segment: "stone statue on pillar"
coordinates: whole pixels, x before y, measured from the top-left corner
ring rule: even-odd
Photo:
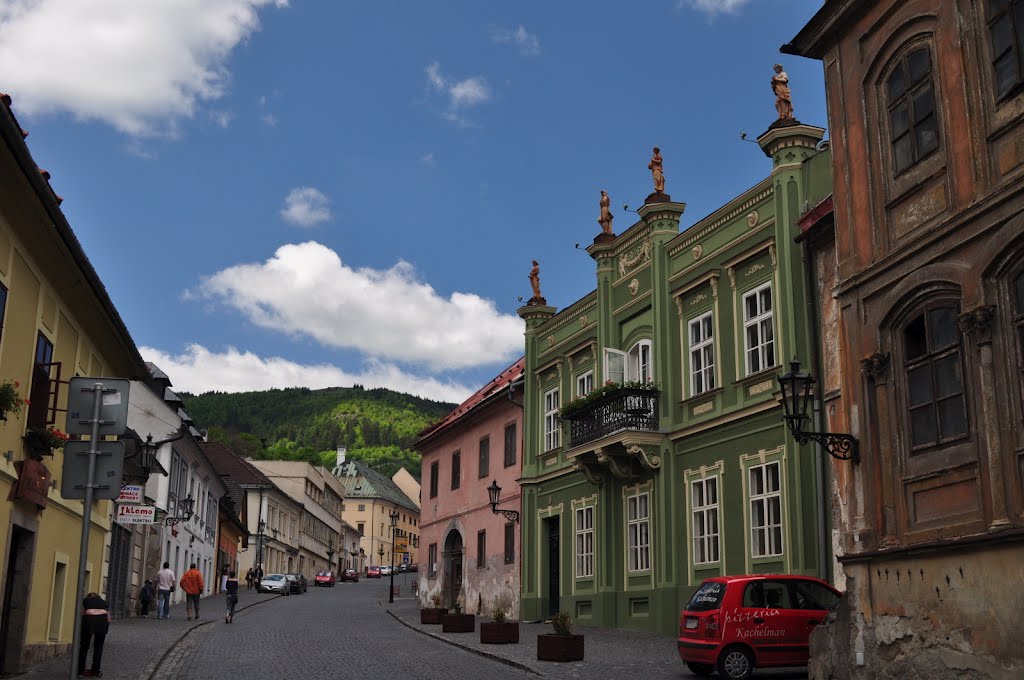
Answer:
[[[781,64],[775,64],[774,69],[775,75],[772,76],[771,81],[772,89],[776,96],[776,106],[779,116],[779,122],[785,124],[791,124],[795,122],[793,105],[792,104],[788,77]]]
[[[605,190],[601,190],[600,207],[600,215],[598,222],[602,229],[602,233],[609,236],[614,236],[612,225],[613,219],[613,215],[610,210],[610,198]]]
[[[663,171],[663,159],[659,147],[653,147],[653,153],[648,168],[651,172],[654,185],[654,192],[645,199],[645,204],[656,203],[663,203],[671,201],[671,197],[665,193],[665,177]]]
[[[539,265],[536,260],[532,260],[532,267],[529,276],[533,297],[529,300],[528,304],[535,305],[546,305],[546,300],[541,296],[539,273]]]

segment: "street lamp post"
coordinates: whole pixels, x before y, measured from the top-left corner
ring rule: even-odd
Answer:
[[[800,371],[800,363],[795,357],[790,365],[790,371],[778,379],[781,388],[784,411],[784,419],[793,436],[801,446],[813,440],[821,445],[824,451],[837,460],[850,460],[855,464],[860,462],[858,439],[850,434],[842,433],[814,432],[805,429],[805,424],[809,425],[812,419],[808,413],[812,397],[812,388],[815,382],[813,377]]]
[[[264,570],[265,535],[266,521],[261,519],[258,523],[257,548],[257,578],[261,580]]]
[[[390,579],[389,598],[389,603],[394,603],[394,551],[396,530],[399,514],[396,509],[389,515],[392,539],[391,560],[391,567],[389,575]]]

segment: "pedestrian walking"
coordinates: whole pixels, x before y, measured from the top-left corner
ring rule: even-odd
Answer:
[[[232,623],[235,610],[238,600],[238,595],[239,583],[235,572],[231,571],[228,575],[225,583],[226,601],[226,608],[225,619],[226,623]]]
[[[197,568],[196,563],[192,563],[189,569],[181,578],[179,583],[186,595],[186,606],[188,619],[192,620],[193,609],[197,620],[199,617],[199,601],[204,588],[204,584],[202,575]]]
[[[148,618],[149,610],[152,604],[155,594],[154,588],[152,580],[147,579],[144,585],[140,591],[139,600],[140,598],[140,615],[145,618]]]
[[[83,601],[83,609],[81,625],[81,637],[78,662],[78,677],[102,677],[101,664],[104,643],[111,619],[107,602],[95,592],[90,592]],[[85,667],[90,644],[93,650],[91,669],[87,674]]]
[[[158,572],[156,585],[157,593],[157,619],[170,619],[170,597],[175,588],[176,578],[174,573],[169,567],[169,563],[164,561],[163,568]]]
[[[251,590],[253,586],[254,575],[252,567],[250,567],[247,572],[245,578],[247,585],[247,590]]]

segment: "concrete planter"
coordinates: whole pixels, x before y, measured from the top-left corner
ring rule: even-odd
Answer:
[[[475,615],[471,614],[446,614],[441,616],[442,628],[443,632],[458,633],[472,633],[475,629]]]
[[[513,644],[519,642],[519,622],[482,622],[480,625],[480,642],[483,644]]]
[[[420,610],[421,614],[421,624],[436,625],[442,624],[441,617],[449,612],[447,608],[424,608]]]
[[[538,634],[537,639],[537,659],[545,661],[565,662],[584,660],[584,635],[578,635]]]

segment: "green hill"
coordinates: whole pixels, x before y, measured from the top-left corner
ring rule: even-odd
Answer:
[[[258,459],[305,460],[331,468],[335,464],[337,447],[346,446],[349,457],[366,461],[383,474],[390,476],[403,466],[419,479],[420,473],[420,456],[412,448],[417,433],[452,410],[455,405],[420,398],[381,388],[367,391],[358,385],[350,388],[331,388],[319,390],[296,388],[240,393],[211,392],[199,395],[179,394],[189,415],[198,429],[207,429],[210,440],[224,443],[240,454]]]

